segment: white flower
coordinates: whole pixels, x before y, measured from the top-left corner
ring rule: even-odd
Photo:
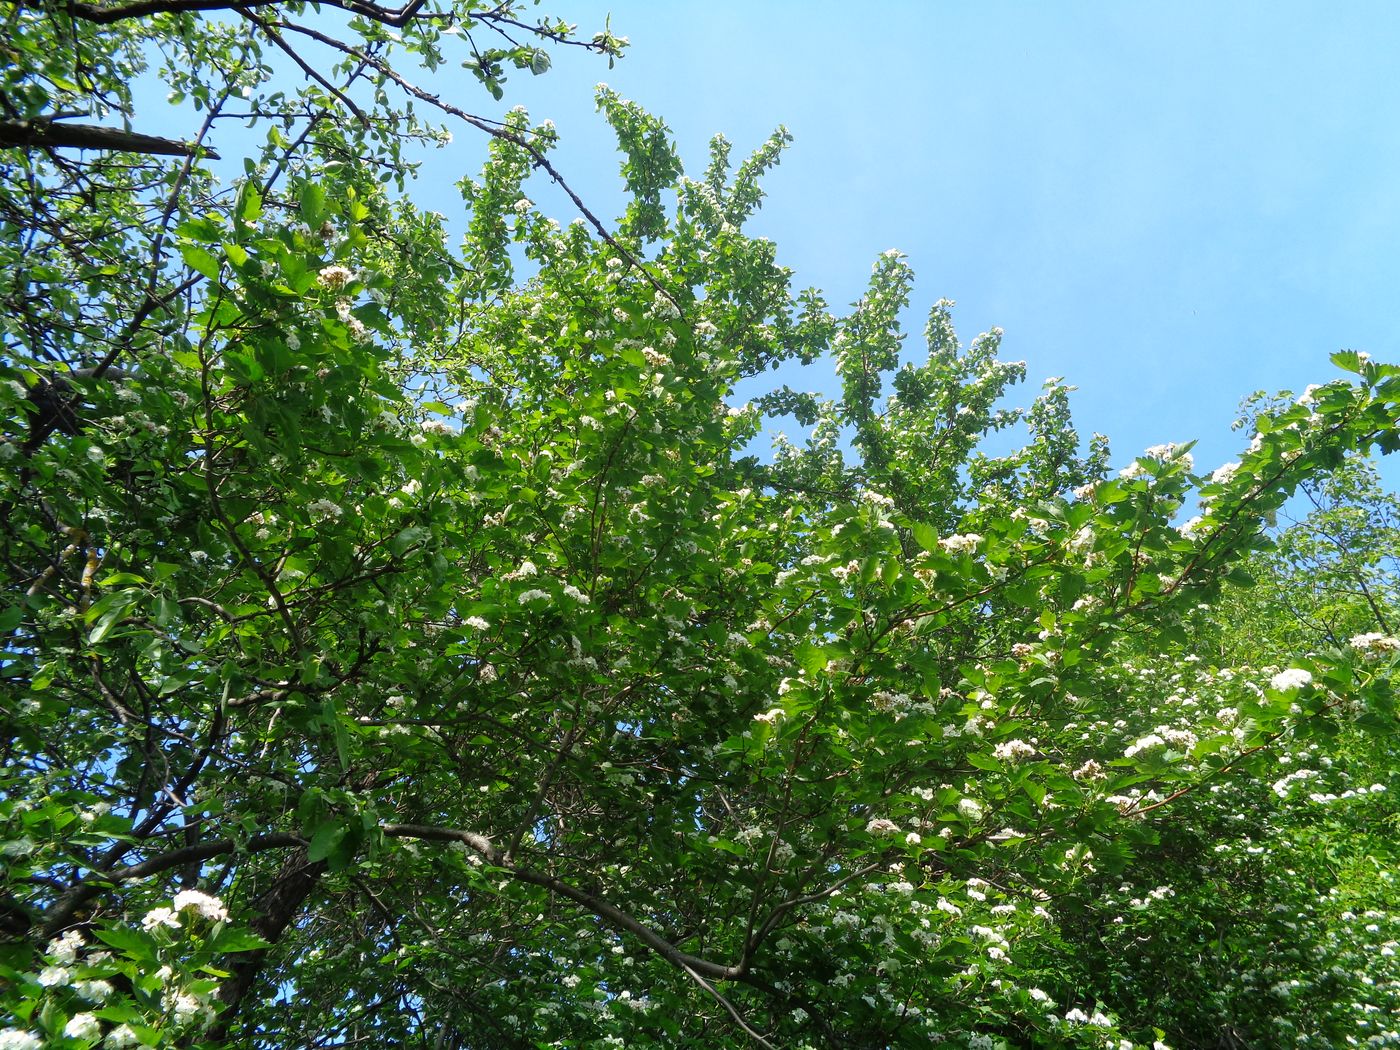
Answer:
[[[1019,739],[1001,742],[994,749],[994,757],[1001,761],[1020,762],[1033,758],[1037,753],[1037,748]]]
[[[581,978],[576,974],[569,974],[564,977],[561,983],[567,988],[572,989],[578,986],[581,982]]]
[[[38,976],[38,983],[45,987],[58,987],[66,985],[70,981],[71,973],[67,968],[59,966],[50,966],[43,969]]]
[[[532,202],[527,198],[522,197],[515,202],[512,209],[519,215],[525,215],[532,206]]]
[[[1232,480],[1241,465],[1239,462],[1229,462],[1217,468],[1210,476],[1210,482],[1218,484],[1224,484]]]
[[[185,890],[176,894],[173,901],[174,911],[179,912],[191,909],[212,922],[226,922],[229,916],[224,904],[219,899],[196,890]]]
[[[763,713],[754,715],[754,721],[763,722],[774,726],[786,713],[782,707],[775,707]]]
[[[983,538],[980,534],[970,533],[968,534],[954,534],[939,540],[938,545],[946,552],[951,554],[964,553],[970,554],[975,552]]]
[[[537,575],[538,570],[535,564],[529,560],[524,560],[518,568],[504,575],[502,579],[509,580],[517,580],[532,576]]]
[[[140,1040],[135,1031],[128,1024],[122,1024],[108,1033],[103,1045],[116,1050],[122,1048],[140,1045]]]
[[[44,1044],[42,1039],[32,1033],[16,1030],[0,1032],[0,1050],[41,1050]]]
[[[1125,758],[1133,758],[1136,754],[1167,746],[1166,742],[1160,735],[1153,733],[1139,738],[1136,742],[1125,749],[1124,754]]]
[[[364,343],[369,341],[372,337],[370,332],[366,326],[357,318],[351,317],[345,321],[351,338],[358,343]]]
[[[519,604],[524,605],[536,600],[545,599],[549,598],[548,592],[540,589],[530,589],[520,594],[517,600]]]
[[[1087,1023],[1090,1017],[1078,1008],[1073,1008],[1064,1015],[1065,1022],[1078,1023]]]
[[[479,630],[484,630],[489,629],[491,623],[482,617],[473,615],[466,618],[465,623],[469,626]]]
[[[62,963],[74,963],[77,954],[84,946],[83,938],[78,931],[71,930],[64,933],[61,937],[51,940],[46,949],[47,954]]]
[[[113,986],[107,980],[84,980],[74,982],[72,987],[81,998],[91,1002],[102,1002],[111,997],[114,992]]]
[[[1128,480],[1133,480],[1143,476],[1147,473],[1136,459],[1133,463],[1119,471],[1119,477]]]
[[[311,502],[307,507],[308,511],[319,520],[338,519],[345,513],[340,506],[332,501],[322,498]]]
[[[1270,684],[1273,689],[1280,691],[1299,689],[1312,683],[1313,677],[1309,671],[1298,668],[1289,668],[1274,675],[1270,680]]]
[[[905,835],[906,844],[913,846],[921,844],[921,836],[915,832],[911,832]]]
[[[1364,655],[1370,657],[1400,651],[1400,638],[1376,632],[1355,635],[1349,641],[1349,645]]]
[[[562,588],[563,593],[568,597],[581,604],[590,604],[591,600],[588,595],[576,587],[570,584],[565,584]]]
[[[960,917],[963,911],[955,904],[949,901],[945,898],[940,897],[936,904],[936,908],[954,917]]]
[[[982,804],[973,798],[962,798],[957,805],[958,811],[964,818],[972,822],[980,821],[984,815],[984,810]]]
[[[318,283],[324,288],[331,290],[339,290],[345,287],[354,277],[353,272],[344,266],[338,265],[331,265],[320,269],[318,276]]]
[[[869,821],[866,826],[866,833],[873,835],[880,835],[899,834],[900,828],[894,822],[885,818],[874,818]]]
[[[170,999],[168,1005],[177,1024],[187,1023],[202,1011],[202,1004],[197,997],[189,993],[179,992]]]
[[[143,930],[151,931],[161,927],[166,927],[178,930],[181,926],[179,917],[173,909],[165,907],[159,907],[148,912],[141,922]]]
[[[64,1033],[66,1037],[83,1040],[89,1040],[96,1039],[101,1033],[101,1024],[94,1014],[85,1012],[77,1014],[70,1018],[64,1028]]]

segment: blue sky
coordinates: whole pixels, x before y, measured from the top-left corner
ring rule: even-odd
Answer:
[[[708,137],[722,130],[744,152],[782,123],[795,135],[755,230],[773,238],[800,286],[817,285],[838,305],[858,297],[877,253],[893,246],[907,253],[917,275],[908,349],[920,352],[923,315],[939,296],[957,299],[956,321],[964,340],[996,324],[1005,329],[1004,357],[1028,360],[1031,378],[1015,400],[1024,404],[1043,377],[1062,375],[1075,384],[1078,427],[1109,434],[1119,463],[1158,441],[1198,439],[1197,460],[1204,467],[1232,458],[1244,438],[1228,430],[1240,397],[1255,389],[1300,388],[1335,376],[1327,354],[1345,347],[1400,361],[1400,76],[1400,4],[1066,4],[745,2],[666,3],[633,1],[562,12],[592,31],[606,9],[633,46],[612,71],[591,55],[560,55],[548,76],[514,75],[505,98],[559,124],[561,166],[581,194],[606,214],[620,198],[611,139],[591,103],[591,85],[601,79],[668,120],[692,173],[703,167]],[[431,164],[422,196],[477,161],[467,134]],[[483,113],[491,100],[466,83],[457,99]],[[455,192],[434,207],[457,211]]]

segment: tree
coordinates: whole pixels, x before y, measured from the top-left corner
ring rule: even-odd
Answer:
[[[525,25],[511,8],[346,8],[346,43],[296,5],[245,5],[202,19],[203,4],[19,9],[11,19],[13,120],[60,122],[72,96],[126,105],[126,82],[157,48],[206,121],[180,159],[20,149],[6,167],[7,269],[5,526],[3,837],[7,1046],[53,1045],[810,1046],[1133,1046],[1214,1036],[1314,1047],[1366,1029],[1345,1010],[1302,1014],[1254,1032],[1086,962],[1127,945],[1093,934],[1103,923],[1150,937],[1175,910],[1194,936],[1215,917],[1207,887],[1239,878],[1211,847],[1245,848],[1215,798],[1248,807],[1277,796],[1276,757],[1353,726],[1392,730],[1394,638],[1296,648],[1254,668],[1192,660],[1286,499],[1360,450],[1394,447],[1400,369],[1339,353],[1347,377],[1260,412],[1240,463],[1198,475],[1186,446],[1155,447],[1111,478],[1102,442],[1080,450],[1063,385],[1050,385],[1025,416],[1031,439],[1011,457],[979,455],[981,438],[1022,421],[1001,399],[1025,368],[997,360],[997,332],[961,345],[946,302],[931,310],[923,363],[900,363],[911,271],[896,251],[877,259],[867,295],[838,317],[815,291],[794,292],[770,242],[744,233],[787,138],[781,130],[737,166],[719,138],[701,179],[688,179],[663,122],[604,88],[597,103],[617,134],[630,204],[610,229],[590,216],[562,228],[531,204],[527,180],[547,165],[554,130],[514,110],[500,126],[452,111],[492,135],[488,163],[461,187],[471,220],[462,251],[448,249],[440,221],[384,186],[436,132],[386,94],[438,104],[401,72],[406,59],[439,64],[443,36],[498,30],[563,44],[563,24]],[[246,87],[270,123],[267,149],[225,193],[200,152]],[[733,386],[779,362],[831,355],[843,386],[834,400],[781,389],[737,406]],[[312,82],[280,92],[261,53],[295,36],[340,53],[333,67],[290,56]],[[813,431],[764,462],[748,452],[766,417],[785,413]],[[488,89],[505,61],[543,68],[534,43],[474,58]],[[1391,957],[1376,954],[1377,986],[1347,986],[1393,1007]],[[1185,945],[1158,940],[1143,956],[1164,969]],[[623,42],[605,31],[591,46],[614,55]],[[1201,975],[1229,1003],[1227,975]],[[1203,514],[1173,524],[1193,495]]]

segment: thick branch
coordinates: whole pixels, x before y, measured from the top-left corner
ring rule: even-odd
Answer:
[[[166,13],[187,13],[226,10],[242,7],[259,6],[273,6],[283,0],[134,0],[124,4],[90,3],[77,3],[69,5],[67,9],[75,17],[97,24],[109,24],[128,19]],[[322,0],[329,5],[389,26],[402,27],[414,18],[423,8],[425,0],[412,0],[402,8],[394,9],[354,0]]]
[[[304,840],[292,834],[275,833],[255,836],[241,845],[229,839],[194,844],[167,852],[137,863],[108,871],[94,871],[72,887],[44,914],[43,936],[46,940],[66,928],[78,910],[86,903],[115,885],[143,878],[191,863],[196,863],[240,849],[249,853],[304,845]]]
[[[296,918],[306,900],[316,887],[327,866],[324,860],[310,861],[304,846],[287,857],[277,877],[268,889],[258,900],[250,926],[255,934],[274,945]],[[238,953],[229,964],[231,975],[219,988],[218,997],[225,1005],[216,1026],[208,1035],[209,1043],[217,1045],[224,1041],[242,1003],[255,983],[268,957],[268,949],[264,948],[248,952]]]
[[[0,120],[0,147],[97,149],[162,156],[191,156],[200,154],[211,159],[219,159],[218,154],[211,149],[186,142],[114,128],[95,125],[66,123],[48,119],[31,120]]]

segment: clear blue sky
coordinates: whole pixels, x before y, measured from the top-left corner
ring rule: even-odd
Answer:
[[[859,296],[876,253],[897,246],[918,272],[908,349],[919,352],[927,306],[942,295],[959,301],[955,317],[965,339],[995,324],[1005,329],[1004,357],[1027,359],[1031,375],[1018,404],[1047,376],[1062,375],[1081,389],[1075,404],[1081,432],[1107,432],[1119,463],[1158,441],[1197,439],[1200,466],[1231,459],[1244,438],[1228,431],[1239,397],[1256,388],[1298,388],[1336,375],[1326,355],[1344,347],[1400,362],[1400,4],[841,3],[716,0],[689,4],[629,0],[608,5],[545,3],[591,31],[610,8],[613,30],[631,37],[630,54],[611,71],[593,56],[560,56],[547,77],[512,76],[505,101],[556,121],[564,138],[561,166],[579,191],[606,214],[619,199],[610,135],[592,110],[590,86],[601,79],[669,121],[693,174],[703,167],[708,137],[721,130],[745,152],[781,122],[796,135],[755,229],[773,238],[800,286],[818,285],[840,306]],[[459,134],[441,173],[477,163],[467,134]],[[458,99],[488,113],[489,97],[465,83]],[[457,211],[454,194],[434,207]]]

